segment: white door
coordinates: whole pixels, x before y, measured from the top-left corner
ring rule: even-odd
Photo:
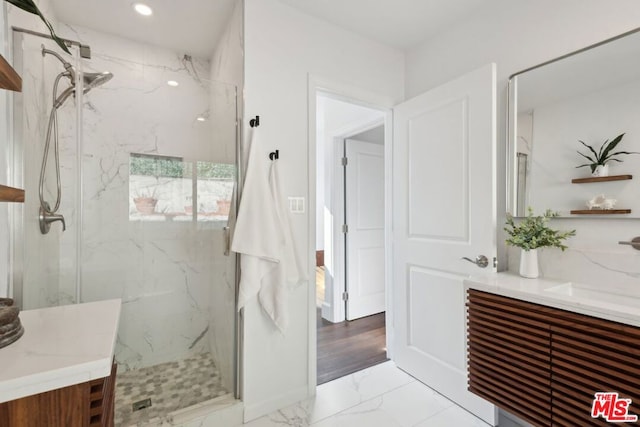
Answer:
[[[383,145],[349,139],[344,142],[347,161],[345,168],[345,207],[348,230],[346,234],[346,285],[348,296],[346,308],[346,319],[351,320],[385,311],[384,226],[384,149]]]
[[[491,64],[431,90],[398,106],[394,111],[393,179],[393,297],[395,330],[394,349],[395,360],[399,367],[487,422],[496,425],[496,412],[494,406],[467,391],[465,319],[466,315],[463,280],[470,275],[494,270],[493,259],[496,253],[495,126],[495,65]],[[489,265],[483,269],[460,258],[467,257],[475,259],[479,254],[488,257]]]

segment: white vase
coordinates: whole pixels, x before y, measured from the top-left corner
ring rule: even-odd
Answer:
[[[607,164],[603,165],[597,165],[595,169],[592,173],[592,176],[597,177],[605,177],[609,176],[609,166],[610,165]]]
[[[538,256],[537,249],[526,250],[522,249],[521,251],[520,264],[519,272],[522,277],[529,278],[535,278],[539,277],[538,260]]]

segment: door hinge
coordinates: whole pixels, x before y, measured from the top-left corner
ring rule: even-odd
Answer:
[[[344,291],[346,292],[343,292],[342,296],[342,300],[344,301],[348,301],[349,297],[349,296],[348,292]]]
[[[341,160],[342,167],[343,166],[347,166],[348,162],[348,158],[347,157],[343,157]]]
[[[343,224],[342,227],[342,233],[346,234],[347,232],[348,234],[348,226],[347,224]]]
[[[498,264],[498,262],[497,257],[493,257],[493,267],[496,268],[497,268]]]

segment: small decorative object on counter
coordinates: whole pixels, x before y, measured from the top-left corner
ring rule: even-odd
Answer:
[[[617,202],[617,199],[608,199],[602,194],[597,196],[586,202],[587,207],[591,210],[596,209],[608,210],[612,210]]]
[[[591,152],[587,154],[577,151],[580,155],[590,162],[576,167],[579,168],[589,166],[593,177],[605,177],[609,175],[609,167],[608,162],[611,161],[622,162],[621,159],[614,157],[625,154],[640,154],[639,152],[617,151],[613,151],[621,141],[625,134],[624,133],[619,135],[611,141],[607,140],[603,143],[597,152],[593,147],[580,140],[578,141]]]
[[[16,341],[23,335],[24,329],[18,316],[19,312],[18,307],[14,306],[14,303],[13,299],[7,298],[0,298],[0,348],[7,346]]]
[[[537,249],[544,247],[554,247],[559,248],[563,251],[568,248],[562,242],[569,237],[575,235],[575,230],[567,231],[552,230],[547,224],[550,218],[559,216],[559,214],[548,209],[542,216],[534,216],[533,209],[529,207],[527,216],[516,222],[511,214],[507,214],[506,226],[504,229],[509,236],[506,240],[506,244],[521,248],[520,267],[519,272],[522,277],[531,278],[537,278],[539,274]]]

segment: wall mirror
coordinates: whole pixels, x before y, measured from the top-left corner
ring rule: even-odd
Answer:
[[[623,138],[610,153],[622,151],[640,152],[640,28],[614,38],[514,74],[509,81],[509,99],[507,211],[517,216],[525,216],[530,205],[537,214],[549,209],[560,212],[561,217],[640,218],[640,154],[619,154],[613,158],[623,161],[608,161],[608,176],[593,176],[590,166],[577,167],[590,162],[577,151],[593,157],[593,153],[578,141],[583,141],[597,152],[606,140],[611,141],[624,132]]]

